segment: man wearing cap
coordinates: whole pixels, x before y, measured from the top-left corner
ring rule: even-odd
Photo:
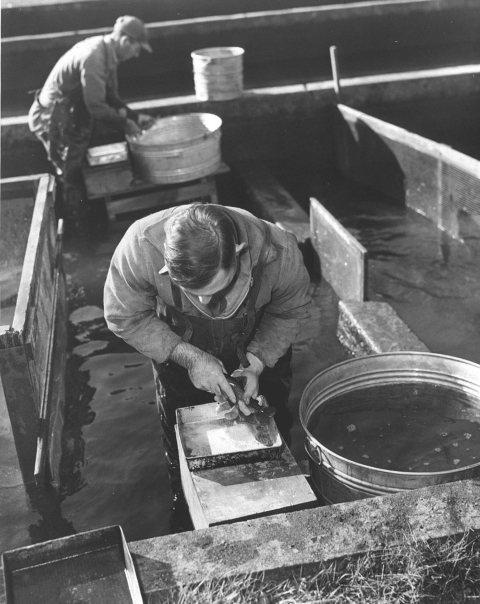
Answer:
[[[118,94],[117,77],[117,64],[140,56],[141,49],[152,52],[148,39],[147,29],[141,20],[132,16],[124,16],[117,19],[112,32],[108,35],[90,37],[78,43],[62,56],[53,68],[42,89],[38,91],[29,113],[29,127],[42,142],[63,188],[63,215],[67,222],[67,229],[84,231],[86,205],[81,167],[91,141],[95,120],[120,133],[135,136],[141,132],[141,127],[152,120],[149,116],[136,113],[127,106]]]

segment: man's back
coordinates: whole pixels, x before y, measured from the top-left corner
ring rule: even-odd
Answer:
[[[94,36],[81,41],[74,46],[60,58],[51,71],[43,87],[39,100],[43,106],[48,106],[60,98],[67,97],[73,100],[81,97],[85,68],[104,78],[108,77],[109,66],[114,67],[113,49],[109,48],[104,36]]]

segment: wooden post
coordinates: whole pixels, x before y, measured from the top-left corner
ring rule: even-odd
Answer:
[[[340,97],[341,93],[338,65],[337,50],[337,46],[330,46],[330,55],[332,72],[334,85],[334,89],[337,97]]]

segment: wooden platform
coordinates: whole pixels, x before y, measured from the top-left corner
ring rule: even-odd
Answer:
[[[168,206],[184,203],[194,199],[209,198],[211,203],[218,203],[218,197],[215,178],[219,175],[230,172],[228,165],[222,162],[216,171],[199,179],[186,182],[170,184],[157,184],[144,182],[134,178],[130,162],[120,162],[108,165],[92,167],[88,166],[84,167],[83,172],[88,198],[91,202],[100,201],[105,201],[109,217],[112,221],[119,215],[134,211],[150,209],[156,211]]]
[[[180,455],[180,464],[184,494],[188,504],[191,518],[195,529],[206,528],[284,512],[310,508],[318,505],[318,500],[285,443],[280,458],[253,463],[214,468],[205,470],[190,471],[183,453],[177,425],[175,426]]]

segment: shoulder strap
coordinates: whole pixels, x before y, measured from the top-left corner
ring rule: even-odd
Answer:
[[[262,224],[264,235],[262,247],[258,261],[252,272],[253,284],[247,299],[246,310],[243,316],[243,320],[242,331],[236,346],[237,355],[241,363],[244,367],[248,367],[250,364],[247,359],[245,352],[245,343],[254,328],[255,320],[255,306],[262,283],[262,278],[267,261],[271,245],[271,235],[270,228]]]

